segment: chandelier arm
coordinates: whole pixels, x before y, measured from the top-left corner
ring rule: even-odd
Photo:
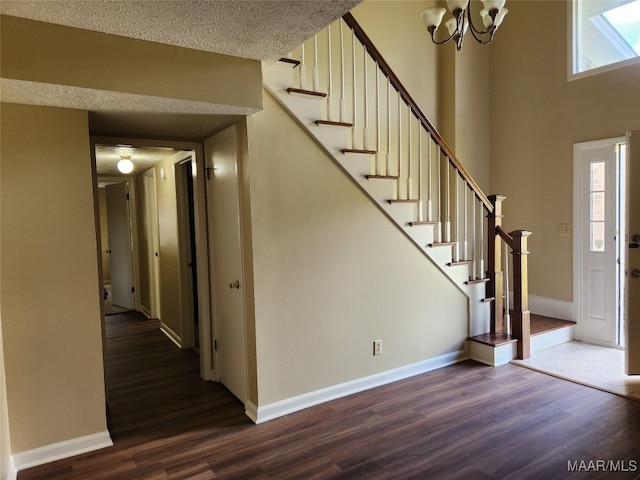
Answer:
[[[491,32],[494,28],[493,26],[485,30],[481,30],[475,27],[474,23],[472,22],[471,11],[471,6],[470,3],[467,9],[467,17],[469,26],[473,34],[473,32],[474,32],[481,36],[483,36]],[[474,36],[478,41],[478,37],[475,35]],[[492,18],[495,19],[495,15],[493,15]]]
[[[488,31],[484,32],[478,32],[479,34],[480,35],[476,34],[475,28],[471,28],[471,32],[473,37],[474,37],[477,42],[483,45],[490,44],[493,39],[494,34],[496,29],[492,27]],[[488,33],[490,38],[486,39],[482,37]]]
[[[447,39],[440,41],[436,41],[435,38],[435,34],[436,28],[430,27],[429,28],[429,32],[430,32],[433,43],[440,45],[445,44],[454,38],[457,32],[455,32],[448,37]]]

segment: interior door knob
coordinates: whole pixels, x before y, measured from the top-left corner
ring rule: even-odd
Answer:
[[[236,281],[229,284],[229,288],[232,289],[234,288],[239,289],[240,287],[240,285],[239,281]]]
[[[640,278],[640,269],[639,269],[636,268],[631,271],[631,277],[634,278]]]

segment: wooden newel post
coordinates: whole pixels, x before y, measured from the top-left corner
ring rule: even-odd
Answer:
[[[504,320],[504,301],[503,296],[504,286],[502,262],[502,241],[497,232],[497,227],[502,225],[502,203],[507,197],[500,195],[492,195],[488,197],[493,206],[493,212],[488,213],[488,224],[487,235],[488,241],[487,264],[487,275],[489,280],[486,287],[486,297],[495,299],[491,304],[490,333],[506,333],[506,328]]]
[[[518,339],[517,348],[517,359],[526,359],[530,357],[530,312],[528,308],[528,269],[527,258],[528,254],[527,245],[527,237],[531,235],[531,232],[520,230],[509,232],[513,239],[513,276],[514,294],[513,309],[510,311],[512,323],[512,334]]]

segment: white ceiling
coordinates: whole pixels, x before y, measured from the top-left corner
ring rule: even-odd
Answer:
[[[36,1],[0,0],[0,13],[8,15],[172,45],[270,62],[275,61],[363,0],[158,0],[151,1],[117,0],[40,0]],[[17,103],[38,103],[28,99],[35,94],[56,99],[60,106],[79,108],[77,102],[80,97],[82,108],[89,110],[90,127],[93,132],[126,136],[170,137],[178,139],[201,140],[220,128],[236,120],[238,116],[231,112],[227,115],[209,115],[192,110],[182,114],[162,114],[131,110],[132,101],[126,98],[109,98],[104,101],[95,94],[58,86],[35,86],[29,82],[2,82],[2,98]],[[119,157],[112,152],[101,151],[97,157],[99,170],[109,175]],[[145,159],[140,169],[147,168],[149,155],[160,161],[172,152],[157,150],[133,153],[133,161]],[[113,110],[114,102],[123,104],[123,111]],[[47,88],[61,91],[40,91]]]

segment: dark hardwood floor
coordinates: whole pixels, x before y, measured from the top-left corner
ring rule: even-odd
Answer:
[[[181,351],[158,330],[158,324],[134,313],[107,317],[109,427],[115,446],[19,472],[19,480],[42,479],[254,479],[334,478],[355,479],[495,479],[640,478],[640,403],[510,364],[495,368],[468,361],[324,404],[259,425],[253,425],[243,414],[243,406],[220,385],[204,382],[198,376],[198,357],[193,351]],[[590,471],[568,472],[569,462],[578,467],[583,459],[588,470],[592,460],[613,461],[622,472],[605,472],[594,463]]]

